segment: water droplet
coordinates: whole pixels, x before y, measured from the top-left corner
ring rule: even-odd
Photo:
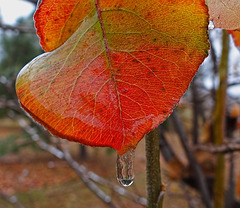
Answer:
[[[119,183],[125,187],[127,187],[131,185],[132,185],[133,181],[133,179],[118,179]]]
[[[133,164],[134,158],[134,151],[133,149],[128,152],[122,155],[118,155],[117,158],[117,178],[120,184],[126,187],[130,186],[133,182],[134,178]]]
[[[214,29],[215,27],[214,23],[212,23],[214,22],[210,20],[209,22],[208,29],[211,30],[209,29]]]

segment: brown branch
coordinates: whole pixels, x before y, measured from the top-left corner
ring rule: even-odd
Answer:
[[[18,32],[29,33],[35,33],[35,29],[30,27],[16,26],[14,26],[6,25],[0,22],[0,28],[4,30],[9,30]]]
[[[211,208],[213,207],[211,201],[209,191],[207,187],[206,179],[205,178],[201,168],[191,150],[190,149],[188,142],[187,136],[184,130],[183,124],[182,123],[180,119],[176,110],[172,112],[171,118],[174,124],[176,130],[178,134],[182,145],[184,149],[190,165],[194,173],[196,181],[198,185],[201,195],[202,199],[204,203],[207,208]]]
[[[112,198],[104,193],[96,184],[92,182],[86,173],[86,168],[78,164],[71,156],[68,150],[68,148],[66,148],[66,145],[63,145],[63,152],[64,158],[67,162],[70,167],[75,170],[75,171],[80,177],[84,183],[93,193],[110,207],[113,208],[117,208],[117,206],[112,202]]]
[[[88,171],[87,175],[88,173],[89,178],[97,183],[102,185],[108,187],[120,195],[124,196],[130,199],[131,199],[137,203],[141,204],[141,205],[145,206],[147,205],[147,201],[146,198],[139,196],[129,191],[128,191],[122,187],[119,186],[99,176],[95,173],[91,171]]]
[[[184,182],[180,182],[180,185],[182,189],[184,192],[184,198],[186,198],[188,202],[189,208],[196,208],[200,206],[198,205],[197,205],[195,200],[196,200],[192,195],[186,184]]]
[[[34,4],[35,5],[39,4],[38,3],[38,0],[24,0],[22,1],[26,1]]]
[[[15,100],[8,100],[4,98],[0,98],[0,109],[3,108],[10,108],[16,110],[20,109],[19,108],[14,101]]]
[[[0,197],[9,203],[13,205],[17,208],[24,208],[24,207],[18,200],[16,196],[11,196],[1,191],[0,192]]]
[[[240,144],[238,143],[234,143],[235,142],[231,143],[225,143],[218,145],[211,144],[205,145],[201,145],[201,144],[194,146],[193,145],[193,149],[194,151],[199,150],[205,151],[213,153],[231,153],[236,151],[240,151]]]
[[[48,144],[41,139],[37,133],[37,129],[30,127],[27,123],[22,120],[19,123],[22,128],[28,133],[29,133],[31,137],[37,144],[40,148],[52,154],[60,159],[64,159],[72,169],[74,169],[77,174],[82,180],[87,187],[99,198],[104,202],[110,207],[113,208],[118,208],[112,202],[112,201],[111,197],[107,195],[89,179],[86,175],[86,169],[84,166],[80,166],[77,162],[73,160],[70,154],[65,147],[64,151],[63,151],[53,146]]]
[[[193,118],[192,135],[192,139],[194,144],[196,144],[198,143],[199,135],[199,104],[199,98],[198,93],[199,95],[197,83],[196,84],[196,79],[197,78],[193,79],[191,87],[192,91],[192,101],[193,105],[192,106]]]
[[[66,161],[70,167],[74,170],[87,186],[95,194],[106,203],[112,207],[116,207],[116,206],[112,204],[111,197],[107,195],[98,187],[94,184],[96,183],[100,184],[109,188],[114,191],[120,195],[132,200],[144,206],[146,206],[147,202],[146,198],[137,195],[101,177],[95,173],[91,171],[90,171],[83,165],[81,165],[74,160],[71,156],[67,149],[68,148],[64,148],[64,151],[57,148],[45,142],[41,139],[37,133],[36,129],[33,128],[29,126],[28,125],[24,120],[20,121],[22,127],[26,132],[30,134],[31,138],[35,141],[40,148],[50,153],[60,159],[62,159]]]
[[[240,85],[240,80],[238,81],[237,81],[229,83],[228,84],[227,86],[229,87],[233,86]]]

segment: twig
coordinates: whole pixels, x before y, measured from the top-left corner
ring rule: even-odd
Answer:
[[[199,107],[200,103],[199,102],[199,98],[198,94],[199,94],[197,85],[196,80],[197,79],[193,79],[191,87],[192,89],[192,100],[193,106],[192,104],[193,118],[192,135],[193,142],[194,144],[198,144],[199,134],[199,128],[198,130],[199,124]]]
[[[37,5],[38,1],[39,0],[24,0],[22,1],[26,1],[34,4],[35,5]]]
[[[199,189],[201,193],[202,199],[204,203],[207,208],[212,208],[212,205],[209,192],[205,178],[200,166],[199,165],[190,149],[188,142],[187,136],[184,130],[184,128],[178,115],[176,111],[173,111],[171,118],[175,126],[176,131],[177,131],[181,142],[185,151],[187,157],[189,161],[191,167],[194,173],[196,181],[198,185]]]
[[[236,186],[235,182],[234,165],[235,167],[234,158],[234,154],[232,153],[228,156],[230,157],[229,159],[230,165],[229,169],[228,186],[225,196],[225,208],[230,208],[234,207],[235,195],[235,190]]]
[[[90,171],[83,165],[78,164],[71,156],[66,149],[67,148],[64,148],[65,152],[57,148],[52,145],[48,144],[41,139],[37,133],[36,129],[33,128],[27,125],[27,123],[22,120],[20,122],[25,131],[29,133],[31,137],[37,144],[40,148],[52,154],[58,158],[61,159],[65,160],[71,168],[73,168],[76,173],[80,176],[80,178],[87,182],[86,186],[87,185],[90,189],[89,185],[89,183],[92,189],[91,190],[96,194],[95,192],[95,188],[99,189],[99,195],[104,197],[105,202],[109,203],[110,197],[108,196],[103,192],[93,183],[95,185],[92,185],[92,181],[99,184],[106,186],[120,195],[130,199],[144,206],[146,206],[147,202],[146,198],[141,197],[105,179],[101,177],[95,173],[91,171]]]
[[[188,189],[185,183],[184,182],[180,182],[180,184],[184,192],[184,195],[188,202],[189,206],[189,208],[195,208],[200,206],[196,204],[196,201],[194,197],[192,197],[192,195]]]
[[[25,208],[18,200],[16,196],[11,196],[1,191],[0,192],[0,197],[9,203],[13,205],[17,208]]]
[[[95,173],[91,171],[88,171],[87,176],[88,174],[89,178],[97,183],[108,187],[120,195],[121,195],[133,200],[138,203],[144,206],[148,205],[147,204],[147,202],[146,198],[139,196],[111,182],[99,176]]]
[[[84,183],[93,193],[110,207],[112,208],[116,208],[117,207],[112,201],[111,197],[107,195],[94,183],[90,180],[86,173],[86,168],[85,168],[77,163],[78,162],[74,161],[65,145],[62,146],[64,147],[63,150],[64,158],[72,169],[76,170],[75,171],[80,177]]]
[[[229,83],[228,84],[227,86],[229,87],[233,86],[240,85],[240,80],[238,81],[237,81]]]
[[[42,140],[41,139],[37,133],[36,129],[32,128],[31,127],[27,125],[27,123],[22,120],[18,123],[23,127],[25,131],[31,135],[32,140],[33,140],[37,143],[40,148],[52,154],[58,158],[67,161],[68,165],[75,170],[75,171],[89,189],[104,202],[112,208],[116,208],[116,207],[112,202],[112,201],[111,197],[107,195],[100,189],[91,181],[89,179],[86,175],[86,169],[84,166],[80,166],[77,162],[73,160],[70,154],[67,150],[68,149],[64,148],[64,151],[62,151],[53,146],[48,144]]]
[[[28,33],[35,33],[35,29],[31,27],[15,26],[6,25],[0,22],[0,28],[4,30],[10,30],[19,32]]]
[[[205,145],[201,145],[201,144],[194,146],[193,145],[193,149],[194,151],[199,150],[205,151],[213,153],[231,153],[236,151],[240,151],[240,144],[233,142],[231,143],[225,143],[218,145],[211,144]]]

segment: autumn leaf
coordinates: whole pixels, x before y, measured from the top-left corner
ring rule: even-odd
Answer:
[[[210,18],[214,23],[215,28],[222,28],[228,30],[233,30],[240,29],[240,1],[238,0],[206,0],[207,6],[208,4]]]
[[[240,48],[240,31],[228,31],[232,36],[234,40],[236,46]]]
[[[90,1],[88,0],[84,1],[74,0],[43,0],[36,12],[34,16],[35,22],[35,26],[37,30],[37,33],[40,38],[40,42],[42,46],[45,51],[51,51],[57,48],[61,45],[73,34],[86,18],[89,13],[91,12],[94,7],[94,1]]]
[[[44,0],[35,16],[36,21],[46,16],[45,23],[35,23],[39,26],[38,31],[44,50],[53,50],[36,58],[22,69],[17,78],[16,89],[22,107],[37,121],[55,135],[70,140],[93,146],[108,146],[117,150],[120,155],[135,147],[145,134],[156,127],[168,117],[172,110],[188,87],[199,66],[207,55],[209,46],[207,30],[208,20],[207,9],[203,0],[166,1],[162,0],[140,0],[136,1],[130,0],[111,0],[67,1],[59,0],[54,2],[61,4],[57,6],[51,1]],[[42,4],[53,3],[47,6],[51,12],[47,13]],[[54,26],[54,17],[61,20],[56,20],[58,27]],[[68,38],[70,29],[75,32]],[[75,13],[82,16],[74,19]],[[68,9],[64,9],[67,3],[70,5]],[[51,11],[55,11],[56,16],[52,16]],[[88,7],[79,6],[83,3]]]

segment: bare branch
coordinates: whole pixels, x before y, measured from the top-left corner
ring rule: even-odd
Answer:
[[[203,173],[201,168],[197,162],[195,157],[191,151],[189,146],[187,136],[184,130],[183,124],[182,124],[177,112],[178,111],[173,111],[171,118],[174,124],[175,128],[178,133],[180,140],[185,151],[187,157],[194,173],[195,175],[196,182],[198,183],[199,189],[201,193],[203,201],[204,202],[206,207],[208,208],[212,208],[213,207],[211,201],[209,191],[207,188],[206,180]]]
[[[35,5],[39,4],[38,3],[38,0],[24,0],[22,1],[26,1],[34,4]]]
[[[20,32],[27,33],[35,33],[35,29],[30,27],[16,26],[14,26],[6,25],[0,22],[0,28],[4,30],[8,30]]]
[[[42,140],[41,139],[37,133],[36,129],[30,127],[27,123],[22,120],[20,120],[19,124],[23,127],[25,131],[31,135],[32,140],[33,140],[37,143],[40,148],[46,151],[47,151],[60,159],[64,159],[68,164],[71,168],[73,168],[78,175],[82,180],[87,187],[97,196],[110,207],[112,208],[116,208],[118,207],[113,204],[111,197],[107,195],[89,179],[90,178],[86,176],[86,170],[87,170],[84,166],[80,165],[75,161],[72,158],[70,154],[67,150],[67,148],[64,148],[64,151],[62,151],[57,148],[53,146],[48,144]]]
[[[17,208],[24,208],[24,207],[18,200],[16,196],[11,196],[1,191],[0,192],[0,197],[9,203],[13,205]]]
[[[224,143],[220,145],[216,145],[212,144],[204,145],[198,144],[200,145],[193,146],[193,150],[195,151],[198,150],[207,151],[213,153],[231,153],[236,151],[240,151],[240,144],[238,143],[233,142],[231,143]]]
[[[0,98],[0,109],[3,108],[8,108],[16,110],[19,110],[19,107],[15,104],[17,103],[13,101],[15,100],[8,100],[4,98]]]
[[[92,171],[88,171],[87,175],[88,173],[89,178],[97,183],[108,187],[120,195],[124,196],[135,201],[136,202],[145,206],[147,205],[147,201],[146,198],[139,196],[129,191],[128,191],[122,187],[119,186],[99,176],[93,172]]]
[[[81,165],[74,160],[69,153],[67,148],[63,146],[63,151],[45,142],[41,139],[37,133],[36,129],[32,128],[23,120],[18,121],[25,131],[29,133],[32,139],[33,140],[37,143],[40,148],[52,154],[58,158],[61,159],[65,160],[68,164],[74,170],[87,186],[90,190],[111,207],[116,207],[112,202],[111,197],[107,195],[97,186],[92,182],[94,182],[100,184],[109,188],[117,193],[138,203],[144,206],[146,206],[147,202],[146,198],[137,195],[101,177],[95,173],[91,171],[90,171],[83,165]]]
[[[234,81],[230,83],[228,83],[228,87],[239,85],[240,85],[240,80],[238,81]]]
[[[66,148],[66,145],[63,145],[64,148],[63,149],[64,158],[72,169],[76,170],[75,171],[80,177],[85,184],[94,194],[105,202],[108,206],[112,208],[116,208],[116,205],[113,204],[111,197],[107,195],[94,183],[90,180],[86,173],[86,167],[80,165],[74,160],[73,159],[70,154],[68,150],[68,148]]]

